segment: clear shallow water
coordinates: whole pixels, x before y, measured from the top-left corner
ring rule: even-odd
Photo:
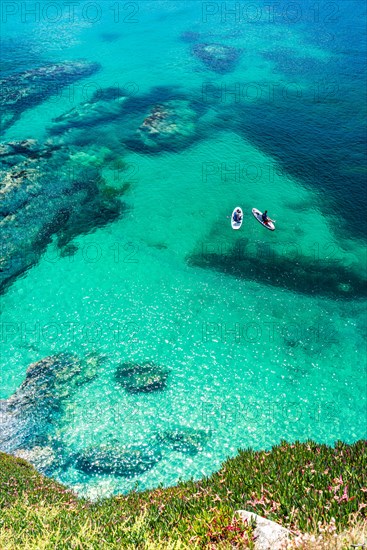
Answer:
[[[53,119],[91,97],[91,90],[119,85],[153,106],[163,99],[187,98],[197,106],[194,139],[173,151],[146,150],[127,145],[133,125],[145,119],[141,113],[102,124],[87,123],[61,136],[62,143],[81,147],[76,162],[98,165],[108,186],[131,185],[124,197],[125,209],[120,219],[89,233],[75,236],[71,242],[79,248],[74,255],[62,257],[55,243],[50,244],[40,261],[10,286],[2,298],[2,323],[14,323],[18,333],[2,338],[1,397],[8,398],[22,382],[29,363],[65,350],[84,358],[90,351],[106,357],[97,377],[69,399],[53,436],[71,452],[102,443],[129,446],[150,442],[157,433],[183,427],[208,430],[210,436],[197,454],[167,451],[152,469],[134,478],[82,474],[72,465],[54,472],[55,477],[89,496],[127,491],[136,485],[145,488],[211,473],[240,447],[268,448],[279,441],[312,438],[328,444],[339,438],[349,442],[366,436],[365,303],[365,231],[357,216],[365,209],[362,118],[365,101],[362,72],[363,22],[357,2],[338,3],[337,21],[323,4],[318,20],[306,2],[299,22],[292,24],[277,14],[271,22],[262,10],[258,23],[242,20],[221,22],[218,13],[203,19],[201,2],[140,2],[136,23],[116,22],[102,3],[102,20],[93,24],[78,16],[72,26],[68,21],[13,25],[9,17],[8,36],[16,41],[21,28],[22,40],[30,39],[29,67],[38,66],[33,57],[55,61],[84,58],[101,63],[101,71],[27,111],[6,132],[5,140],[29,138],[49,139]],[[171,370],[165,391],[130,395],[113,378],[118,364],[148,360]],[[180,37],[184,31],[200,32],[199,42],[219,43],[244,50],[234,71],[223,74],[215,73],[189,52],[194,45]],[[275,233],[265,231],[251,216],[251,207],[266,208],[277,223]],[[237,203],[247,212],[240,234],[231,231],[228,216]],[[106,160],[110,151],[131,167],[116,179],[116,172]],[[18,71],[28,62],[20,41]]]

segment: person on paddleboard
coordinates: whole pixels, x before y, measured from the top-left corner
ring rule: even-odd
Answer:
[[[236,209],[234,213],[233,218],[234,221],[239,223],[239,221],[240,223],[242,218],[240,209]]]
[[[266,209],[262,215],[262,220],[265,224],[269,224],[267,223],[274,221],[270,219],[267,215],[267,211]]]

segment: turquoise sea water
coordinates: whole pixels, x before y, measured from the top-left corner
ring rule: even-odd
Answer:
[[[20,13],[8,15],[5,29],[4,74],[35,68],[47,61],[58,62],[83,58],[101,64],[101,71],[68,87],[28,110],[5,132],[4,141],[34,138],[43,141],[51,138],[75,148],[74,163],[98,167],[106,185],[117,189],[131,184],[120,200],[125,204],[119,220],[73,235],[74,255],[61,255],[55,237],[32,267],[8,287],[2,298],[1,398],[6,399],[20,386],[30,363],[60,352],[72,352],[82,358],[91,353],[103,356],[97,377],[70,398],[52,436],[71,453],[104,443],[128,448],[149,443],[160,433],[188,428],[207,431],[197,454],[166,450],[151,469],[132,477],[81,473],[73,464],[54,470],[54,477],[90,497],[128,491],[134,487],[149,488],[211,473],[240,447],[268,448],[282,440],[353,441],[366,436],[366,399],[365,312],[366,298],[364,113],[366,104],[364,75],[365,15],[359,2],[280,4],[274,13],[262,3],[239,3],[240,12],[223,14],[223,5],[233,9],[234,3],[169,1],[95,3],[96,18],[80,4],[71,22],[65,3],[54,3],[62,10],[60,20],[50,11],[23,22]],[[125,117],[99,123],[88,120],[54,138],[53,119],[91,99],[93,92],[113,86],[127,91],[129,110]],[[138,147],[137,130],[152,107],[167,100],[183,112],[188,137],[175,147]],[[151,361],[170,370],[165,390],[130,395],[115,381],[115,371],[120,363]],[[192,53],[197,43],[227,45],[241,52],[236,65],[226,72],[217,72]],[[250,214],[254,206],[276,218],[276,232],[266,231]],[[237,204],[246,212],[240,232],[231,231],[229,216]]]

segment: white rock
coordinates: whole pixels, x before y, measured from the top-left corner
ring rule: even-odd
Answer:
[[[236,513],[240,516],[243,521],[247,520],[248,524],[252,521],[256,521],[256,527],[254,531],[255,541],[255,550],[284,550],[287,546],[291,534],[290,531],[275,522],[262,517],[254,513],[243,510],[237,510]]]
[[[37,446],[30,449],[19,449],[14,452],[14,456],[25,459],[32,464],[39,470],[46,469],[52,466],[56,460],[56,456],[55,453],[51,447],[43,447]]]

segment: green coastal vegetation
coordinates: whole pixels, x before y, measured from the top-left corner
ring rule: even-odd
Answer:
[[[282,442],[268,451],[240,450],[236,456],[225,461],[219,471],[199,481],[182,482],[176,486],[141,492],[136,491],[93,502],[78,497],[66,487],[40,474],[26,461],[0,452],[0,549],[5,550],[21,549],[34,550],[149,548],[254,548],[254,525],[249,525],[236,518],[235,510],[245,509],[277,522],[290,530],[298,540],[298,548],[352,548],[352,544],[364,544],[367,533],[367,440],[360,440],[352,444],[337,442],[333,447],[311,441],[290,443]],[[306,542],[300,537],[300,533],[313,535]]]

